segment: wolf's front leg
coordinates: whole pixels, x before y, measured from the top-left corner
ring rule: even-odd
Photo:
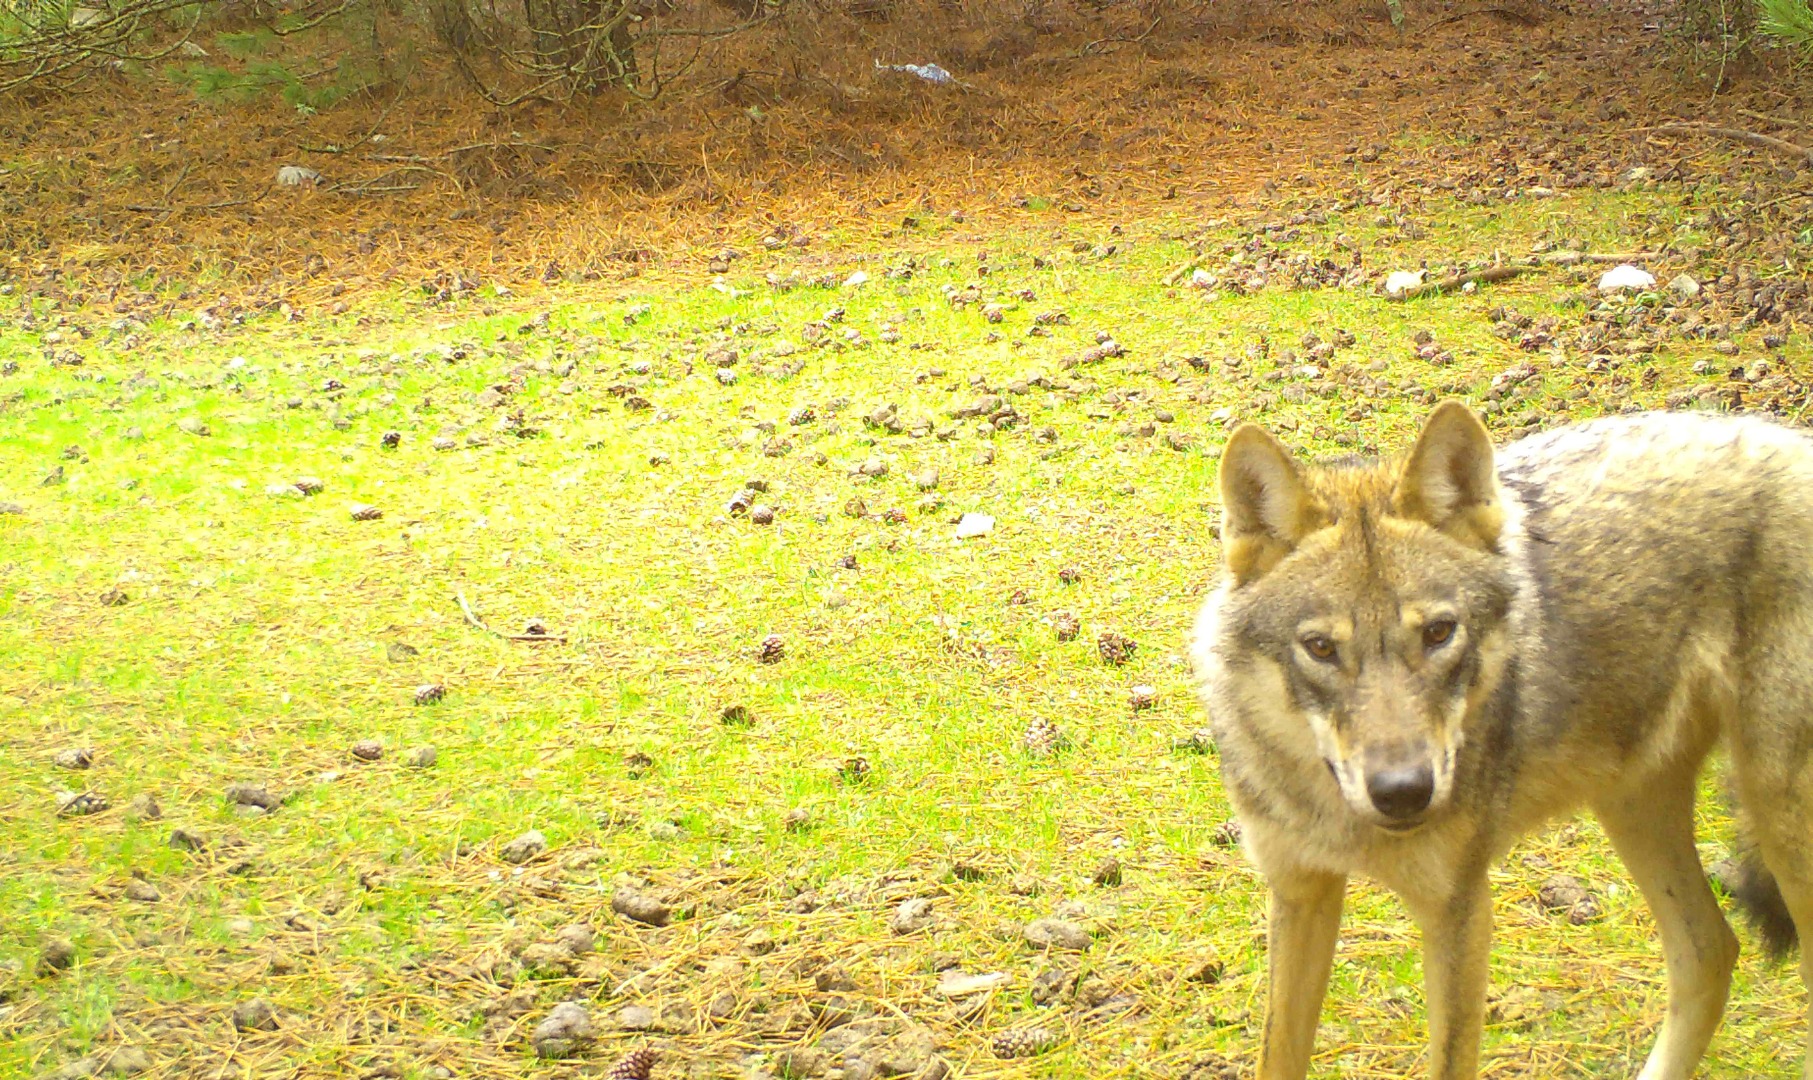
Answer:
[[[1452,893],[1440,896],[1402,896],[1423,933],[1425,980],[1430,1043],[1428,1076],[1433,1080],[1474,1080],[1477,1074],[1488,981],[1492,918],[1490,890],[1482,869],[1464,876]]]
[[[1268,996],[1258,1080],[1303,1080],[1308,1071],[1315,1034],[1330,975],[1344,897],[1345,877],[1329,874],[1296,872],[1270,875],[1271,898],[1268,928]]]

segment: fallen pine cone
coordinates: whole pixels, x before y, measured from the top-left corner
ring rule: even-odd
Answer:
[[[992,1049],[996,1057],[1003,1059],[1011,1059],[1037,1056],[1051,1050],[1058,1041],[1056,1034],[1048,1028],[1036,1027],[1004,1032],[996,1036],[992,1042]]]
[[[651,1047],[644,1047],[632,1052],[619,1061],[606,1076],[606,1080],[650,1080],[653,1067],[660,1053]]]
[[[785,655],[785,641],[779,634],[769,634],[762,642],[758,658],[761,663],[768,664],[778,663]]]
[[[1112,665],[1119,666],[1129,661],[1137,649],[1137,644],[1124,636],[1109,630],[1099,635],[1097,641],[1098,651],[1104,661]]]

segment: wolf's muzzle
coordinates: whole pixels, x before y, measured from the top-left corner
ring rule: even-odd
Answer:
[[[1395,822],[1410,822],[1428,808],[1433,798],[1435,785],[1433,768],[1425,761],[1368,771],[1366,778],[1366,790],[1373,805],[1381,814]]]

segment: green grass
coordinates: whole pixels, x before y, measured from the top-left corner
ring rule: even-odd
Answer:
[[[1315,453],[1400,446],[1438,395],[1484,400],[1494,374],[1533,359],[1542,368],[1491,419],[1504,432],[1724,385],[1724,368],[1766,355],[1752,331],[1734,358],[1679,336],[1598,376],[1580,352],[1528,354],[1490,332],[1495,304],[1577,328],[1591,311],[1567,270],[1405,306],[1353,289],[1265,290],[1215,299],[1158,282],[1193,257],[1218,274],[1247,232],[1185,221],[1093,222],[1034,206],[1018,230],[979,237],[930,221],[913,250],[768,255],[749,237],[722,290],[678,277],[611,294],[574,286],[431,303],[418,292],[366,297],[350,316],[189,328],[191,303],[109,340],[110,311],[77,310],[0,296],[0,350],[21,368],[0,380],[0,499],[24,507],[0,524],[0,1072],[26,1077],[122,1044],[147,1049],[159,1075],[533,1075],[583,1075],[583,1065],[537,1063],[526,1036],[557,1000],[585,1000],[603,1034],[582,1060],[604,1064],[650,1037],[614,1030],[620,1006],[734,1001],[729,1018],[654,1037],[671,1050],[660,1076],[724,1076],[815,1037],[816,971],[844,966],[857,1009],[927,1024],[962,1076],[1172,1076],[1210,1052],[1246,1061],[1255,1048],[1263,982],[1263,883],[1216,834],[1229,815],[1212,757],[1172,749],[1201,722],[1182,655],[1187,627],[1213,576],[1215,459],[1230,417],[1262,419]],[[1549,995],[1488,1033],[1496,1074],[1633,1074],[1662,1013],[1661,967],[1649,920],[1596,828],[1581,824],[1522,845],[1499,874],[1494,987]],[[1369,206],[1306,225],[1289,249],[1344,258],[1342,233],[1379,269],[1568,240],[1606,251],[1695,238],[1692,196],[1627,191],[1440,211],[1410,240]],[[1401,1075],[1419,1062],[1423,1032],[1417,944],[1395,899],[1356,884],[1320,1045],[1322,1075]],[[1706,1076],[1789,1075],[1802,1024],[1796,980],[1747,956]],[[1033,976],[1055,961],[1137,1004],[1109,1020],[1029,999]],[[569,974],[533,979],[510,957],[577,920],[597,928],[599,947]],[[1098,938],[1081,958],[1033,955],[1018,927],[1074,899]],[[628,925],[608,909],[621,874],[645,877],[688,911],[662,931]],[[1534,889],[1562,869],[1593,885],[1606,915],[1577,928],[1535,908]],[[977,1011],[935,997],[936,961],[1012,978]],[[1063,1034],[1049,1055],[1000,1063],[987,1050],[994,1033],[1037,1020]],[[1342,328],[1357,338],[1313,381],[1290,371],[1283,351]],[[992,436],[947,414],[990,391],[1023,420]],[[240,780],[265,784],[287,800],[268,817],[238,817],[222,792]],[[565,643],[513,642],[467,624],[459,595],[497,631],[539,618]],[[896,903],[935,896],[933,929],[903,938],[888,931]],[[278,1007],[278,1031],[235,1033],[230,1008],[256,995]],[[530,828],[546,833],[550,854],[520,869],[498,860],[499,846]],[[1021,734],[1040,717],[1064,728],[1072,747],[1049,759],[1026,753]],[[765,528],[725,507],[754,478],[778,516]],[[94,817],[58,818],[55,791],[104,793],[113,808]],[[862,418],[888,402],[935,435],[888,434]],[[36,957],[52,936],[75,943],[75,967],[40,976]],[[1006,308],[998,325],[944,295],[972,284]],[[867,286],[769,288],[764,273],[842,280],[861,268]],[[1106,630],[1139,642],[1131,663],[1109,667],[1092,644]],[[997,518],[990,536],[957,541],[952,519],[969,510]],[[512,983],[533,989],[532,1009],[487,1020]],[[85,363],[52,368],[40,351],[53,328]],[[51,756],[73,745],[96,748],[92,771],[58,770]],[[1103,331],[1126,355],[1066,370]],[[1414,357],[1419,328],[1456,357],[1444,368]],[[1219,983],[1183,982],[1183,972],[1212,955],[1227,966]],[[738,349],[735,386],[718,384],[708,353]],[[312,498],[266,494],[304,475],[325,483]],[[199,856],[166,845],[175,826],[210,840]],[[135,871],[162,893],[154,904],[121,895]],[[1126,864],[1120,888],[1090,883],[1110,855]],[[1064,610],[1082,621],[1077,641],[1058,642],[1051,621]],[[1724,819],[1707,809],[1708,855],[1729,839]],[[361,738],[385,744],[377,764],[348,756]],[[1035,315],[1060,309],[1069,321],[1029,337]],[[514,377],[520,386],[497,408],[478,396]],[[1131,711],[1135,684],[1157,687],[1156,708]],[[433,768],[406,767],[406,750],[436,746]],[[767,634],[786,642],[780,663],[757,662]],[[141,794],[162,804],[156,822],[130,810]],[[412,703],[424,683],[445,685],[440,704]],[[839,772],[852,755],[873,768],[860,782]],[[951,876],[958,858],[985,869],[981,881]],[[804,329],[839,308],[817,348]],[[889,465],[880,478],[850,475],[870,457]],[[352,521],[353,502],[381,507],[381,520]],[[518,409],[533,438],[498,429]],[[1051,385],[1005,392],[1034,373]]]

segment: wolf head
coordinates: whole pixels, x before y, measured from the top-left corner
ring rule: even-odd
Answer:
[[[1442,812],[1452,795],[1456,758],[1479,706],[1496,685],[1510,651],[1508,615],[1514,587],[1504,548],[1508,509],[1500,495],[1489,436],[1479,419],[1463,405],[1451,401],[1436,408],[1408,455],[1395,461],[1302,466],[1271,436],[1253,424],[1237,429],[1224,450],[1221,471],[1225,575],[1218,618],[1222,665],[1248,723],[1262,726],[1268,743],[1325,762],[1348,808],[1365,821],[1392,831],[1409,831]]]

